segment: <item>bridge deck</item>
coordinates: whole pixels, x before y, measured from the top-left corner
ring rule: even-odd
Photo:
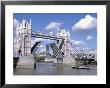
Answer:
[[[53,36],[42,34],[36,32],[32,32],[31,36],[33,37],[40,38],[48,39],[53,40],[60,40],[60,39],[64,40],[65,39],[55,36]]]

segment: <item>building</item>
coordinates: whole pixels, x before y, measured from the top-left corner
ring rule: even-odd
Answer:
[[[27,22],[25,18],[23,18],[22,22],[17,24],[16,31],[16,54],[19,58],[17,65],[16,69],[17,68],[32,68],[36,67],[35,62],[35,56],[31,54],[31,32],[32,28],[31,25],[32,27],[31,23],[31,19],[30,18],[30,22]]]
[[[30,18],[30,22],[27,22],[25,18],[23,18],[22,22],[17,24],[16,33],[16,55],[23,56],[27,56],[31,55],[31,31],[32,29],[31,24],[31,20]]]
[[[70,53],[71,51],[70,47],[71,48],[70,35],[69,29],[67,32],[66,29],[62,28],[64,29],[61,29],[61,32],[57,33],[57,36],[60,37],[64,39],[64,43],[62,47],[61,52],[64,52],[64,56],[63,61],[64,64],[74,65],[76,62],[73,56],[72,57]]]

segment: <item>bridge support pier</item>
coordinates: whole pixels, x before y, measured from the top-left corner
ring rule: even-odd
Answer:
[[[66,66],[71,66],[76,65],[76,60],[74,58],[74,56],[73,58],[70,54],[69,56],[65,56],[63,59],[63,64]]]
[[[32,55],[28,56],[20,56],[17,64],[16,68],[36,68],[35,64],[36,66],[35,57]]]

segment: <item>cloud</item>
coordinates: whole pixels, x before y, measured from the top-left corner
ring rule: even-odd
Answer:
[[[51,22],[50,24],[46,26],[47,27],[45,28],[50,30],[51,29],[55,30],[58,29],[56,30],[60,29],[61,23],[57,22]]]
[[[80,20],[74,25],[73,25],[72,29],[76,31],[90,31],[95,28],[96,28],[97,24],[97,19],[96,18],[91,16],[92,15],[86,15],[85,17]]]
[[[86,44],[84,41],[80,40],[71,40],[73,46],[78,46]]]
[[[15,17],[13,23],[14,21],[13,25],[14,23],[14,29],[16,30],[17,25],[19,22]]]
[[[49,34],[50,36],[53,35],[53,32],[50,32]]]
[[[87,41],[92,40],[94,37],[90,35],[89,34],[86,38]]]

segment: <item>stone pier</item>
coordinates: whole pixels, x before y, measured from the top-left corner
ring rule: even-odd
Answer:
[[[76,60],[74,58],[74,56],[73,58],[70,54],[69,56],[65,56],[63,59],[63,64],[66,66],[72,66],[76,65]]]
[[[36,61],[35,63],[35,57],[31,55],[29,56],[20,56],[18,61],[16,69],[17,68],[35,68]]]

